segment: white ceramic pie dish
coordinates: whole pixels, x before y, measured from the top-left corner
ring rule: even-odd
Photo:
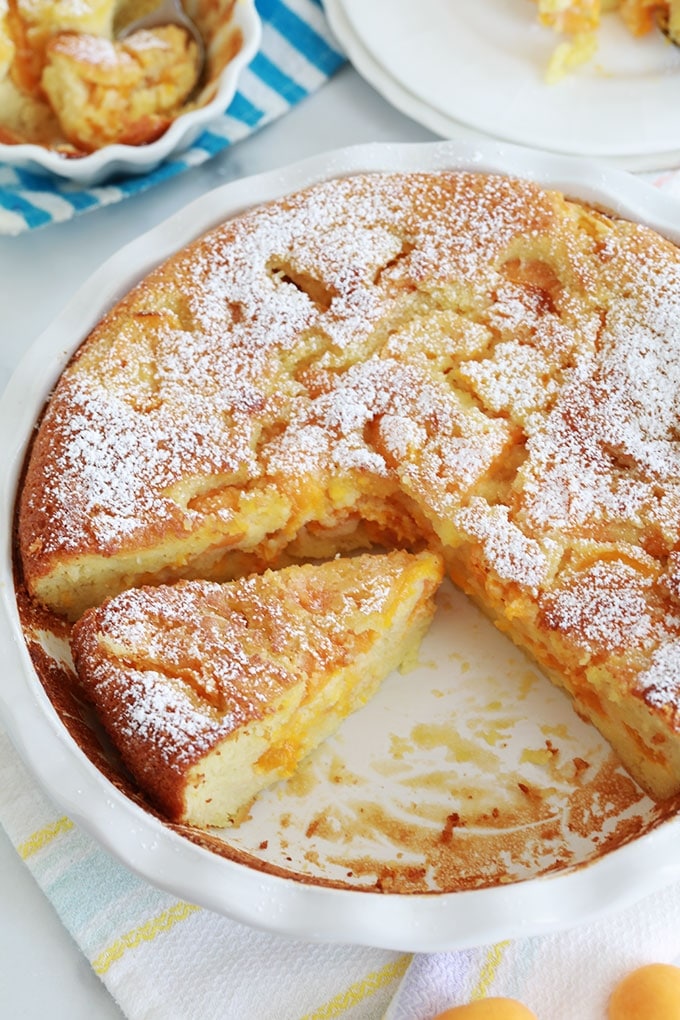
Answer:
[[[99,269],[28,351],[0,401],[1,510],[5,524],[0,631],[5,667],[0,694],[0,714],[19,752],[53,801],[128,867],[173,894],[249,924],[306,939],[355,943],[399,950],[440,951],[563,928],[627,904],[678,877],[678,821],[672,808],[659,809],[630,783],[597,733],[576,718],[565,698],[546,681],[455,592],[443,591],[438,615],[414,673],[389,678],[378,696],[309,760],[302,777],[263,794],[244,825],[204,836],[166,824],[104,773],[83,742],[68,732],[63,708],[49,699],[28,653],[15,596],[11,521],[25,449],[46,397],[71,354],[106,308],[161,259],[221,220],[245,208],[324,179],[364,171],[462,169],[519,174],[621,215],[643,221],[680,243],[680,211],[674,203],[629,175],[593,164],[492,143],[484,147],[444,142],[425,145],[376,145],[337,151],[275,172],[235,182],[207,194],[124,248]],[[455,711],[458,738],[471,744],[485,727],[505,727],[504,752],[493,761],[464,755],[448,768],[477,792],[480,820],[467,843],[453,842],[446,881],[424,879],[390,893],[389,875],[418,864],[419,844],[413,818],[422,807],[452,813],[456,791],[435,788],[427,779],[442,769],[440,750],[411,749],[395,769],[394,742],[412,743],[414,719],[442,720]],[[570,783],[542,770],[540,751],[547,731],[564,755],[590,760],[596,780],[576,806]],[[520,771],[525,782],[553,787],[546,815],[513,822],[508,810]],[[43,648],[58,662],[62,653],[53,635],[46,634]],[[490,833],[490,803],[501,806],[500,830]],[[322,839],[314,828],[321,815],[335,823]],[[413,835],[396,846],[394,828]],[[532,761],[524,761],[526,747],[537,751]],[[369,815],[369,831],[357,823]],[[404,807],[405,790],[414,799]]]
[[[261,22],[253,0],[236,0],[232,17],[218,22],[213,34],[204,33],[209,63],[208,79],[204,84],[193,108],[176,118],[165,133],[154,142],[144,145],[112,144],[84,156],[71,157],[37,144],[0,144],[0,162],[28,171],[52,174],[84,186],[97,185],[118,176],[149,174],[169,157],[188,148],[207,127],[225,112],[235,95],[240,75],[258,51],[261,37]],[[204,0],[187,0],[185,8],[201,26],[200,11]],[[233,49],[237,50],[228,60],[226,56]]]

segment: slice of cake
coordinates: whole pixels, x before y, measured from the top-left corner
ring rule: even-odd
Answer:
[[[300,760],[333,732],[345,717],[368,700],[386,676],[413,654],[434,613],[433,595],[443,577],[440,558],[430,552],[413,554],[397,550],[270,571],[224,584],[200,581],[130,590],[87,612],[73,629],[72,644],[78,674],[124,762],[156,805],[171,819],[203,827],[220,826],[242,819],[256,794],[270,784],[293,773]]]

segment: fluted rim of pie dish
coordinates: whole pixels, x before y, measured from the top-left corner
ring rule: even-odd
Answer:
[[[232,16],[233,24],[242,32],[242,46],[227,64],[219,77],[215,96],[210,102],[176,118],[160,138],[146,145],[113,144],[105,146],[87,155],[72,157],[33,143],[8,144],[0,143],[0,161],[12,167],[45,173],[86,186],[100,184],[116,176],[149,174],[169,157],[188,148],[206,128],[226,111],[236,92],[240,75],[257,53],[261,42],[262,25],[253,0],[237,0]]]
[[[492,888],[436,893],[389,893],[329,887],[264,872],[215,854],[183,837],[126,797],[95,767],[62,725],[32,666],[17,611],[13,579],[12,526],[16,494],[26,447],[45,398],[77,345],[106,308],[160,260],[227,217],[323,180],[360,172],[466,170],[521,176],[618,215],[642,222],[680,244],[680,205],[630,174],[592,161],[549,154],[501,143],[434,142],[421,144],[371,144],[333,151],[275,171],[235,181],[207,193],[119,251],[97,270],[25,355],[0,400],[0,511],[4,532],[0,582],[0,643],[5,673],[0,690],[0,717],[24,762],[54,803],[126,866],[160,889],[254,927],[313,941],[359,944],[401,951],[444,951],[567,928],[628,905],[680,877],[679,818],[669,817],[651,831],[583,866]]]

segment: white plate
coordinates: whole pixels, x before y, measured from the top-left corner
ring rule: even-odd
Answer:
[[[357,70],[395,106],[438,134],[452,138],[484,135],[557,153],[602,158],[632,170],[658,169],[680,163],[680,122],[676,116],[680,95],[680,49],[669,44],[659,31],[635,40],[618,17],[605,16],[599,32],[599,49],[596,58],[553,85],[546,85],[543,74],[558,38],[554,32],[537,24],[535,6],[527,0],[485,0],[484,4],[456,3],[451,0],[392,0],[388,15],[382,0],[324,0],[330,24]]]
[[[0,162],[34,172],[49,173],[85,186],[100,184],[117,176],[148,174],[170,156],[188,148],[207,127],[225,112],[235,95],[240,75],[258,51],[261,37],[261,22],[253,0],[237,0],[231,20],[219,24],[213,36],[205,38],[209,54],[214,45],[216,67],[221,66],[220,47],[224,45],[224,36],[231,31],[240,31],[242,39],[240,49],[221,69],[216,79],[216,87],[211,84],[204,89],[206,101],[189,112],[176,118],[165,133],[157,141],[144,145],[111,144],[83,157],[70,157],[36,144],[0,144]],[[187,11],[193,15],[196,3],[186,2]]]
[[[554,930],[626,904],[680,875],[679,822],[673,810],[656,807],[623,772],[599,735],[575,716],[566,698],[458,594],[443,589],[438,614],[415,671],[390,677],[376,697],[310,758],[297,776],[260,796],[247,823],[209,836],[162,822],[128,786],[114,759],[96,744],[97,727],[71,694],[67,670],[52,689],[45,671],[36,672],[24,638],[38,639],[54,667],[69,659],[62,642],[43,623],[37,635],[20,619],[14,587],[11,522],[24,453],[41,407],[68,358],[106,308],[157,262],[225,217],[317,181],[360,171],[462,169],[509,172],[547,183],[583,200],[645,222],[680,242],[680,208],[655,190],[625,174],[595,164],[535,153],[498,143],[479,148],[451,142],[425,145],[376,145],[335,152],[275,172],[229,184],[204,196],[119,252],[100,268],[25,356],[0,403],[0,505],[5,535],[0,581],[0,643],[3,659],[0,712],[21,755],[60,807],[135,872],[176,895],[252,925],[307,939],[357,943],[401,950],[437,951]]]

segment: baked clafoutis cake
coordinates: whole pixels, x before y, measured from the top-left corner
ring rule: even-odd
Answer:
[[[446,573],[571,696],[577,711],[600,728],[636,780],[657,799],[680,791],[680,251],[657,233],[521,180],[493,173],[368,173],[329,181],[235,216],[160,265],[107,313],[74,355],[51,395],[30,451],[19,500],[18,537],[24,582],[32,598],[71,622],[115,595],[163,628],[165,599],[221,600],[205,582],[227,581],[307,562],[341,561],[365,549],[427,550],[444,561]],[[76,653],[83,675],[113,668],[115,641],[99,666],[88,663],[102,609],[76,628]],[[185,634],[167,623],[162,672],[188,654]],[[152,596],[147,588],[195,579],[199,584]],[[125,709],[123,666],[110,688]],[[180,732],[174,757],[184,755]]]
[[[294,772],[301,759],[335,731],[344,717],[367,701],[389,673],[413,659],[434,613],[434,595],[442,579],[441,558],[427,551],[418,554],[398,550],[293,566],[221,584],[199,580],[129,590],[86,612],[73,629],[72,644],[77,671],[123,759],[138,782],[170,819],[202,827],[223,826],[242,819],[257,792]]]

